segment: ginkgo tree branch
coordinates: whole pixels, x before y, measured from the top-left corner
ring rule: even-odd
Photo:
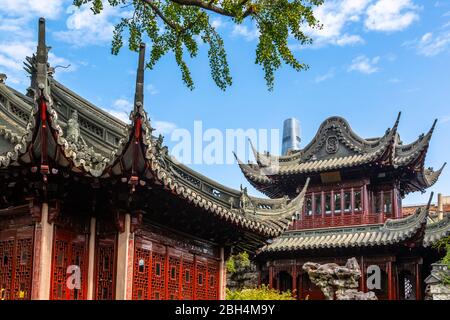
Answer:
[[[197,56],[200,41],[208,45],[208,56],[212,79],[220,89],[224,90],[232,84],[232,80],[223,39],[210,19],[218,15],[228,18],[230,22],[237,25],[242,23],[246,20],[251,20],[258,32],[255,63],[262,67],[267,85],[270,91],[274,87],[275,73],[284,63],[297,71],[308,69],[308,65],[300,62],[291,50],[290,43],[297,41],[303,45],[311,43],[313,39],[304,31],[304,27],[315,28],[320,28],[320,23],[315,19],[313,8],[321,5],[325,0],[73,0],[75,6],[80,7],[89,3],[94,14],[100,14],[104,8],[104,3],[108,2],[110,6],[121,8],[128,13],[130,6],[133,10],[133,15],[122,19],[115,26],[112,42],[112,54],[118,54],[124,43],[122,35],[128,35],[128,46],[130,50],[136,51],[141,41],[151,42],[150,56],[146,66],[152,69],[161,58],[168,53],[172,52],[180,69],[183,81],[191,89],[195,88],[190,70],[185,60],[187,53],[192,59]]]
[[[175,23],[166,17],[159,8],[155,5],[154,1],[150,0],[140,0],[142,1],[146,4],[151,7],[151,8],[164,22],[165,23],[173,29],[176,30],[181,30],[182,28],[181,26]]]

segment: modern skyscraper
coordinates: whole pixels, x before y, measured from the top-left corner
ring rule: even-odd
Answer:
[[[282,152],[283,155],[286,155],[289,151],[298,150],[300,149],[300,144],[301,140],[300,135],[300,121],[295,118],[289,118],[284,121],[283,129]]]

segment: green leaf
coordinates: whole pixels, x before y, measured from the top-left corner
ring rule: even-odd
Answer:
[[[247,21],[254,24],[260,33],[255,53],[255,63],[262,67],[267,86],[270,91],[274,88],[276,71],[284,65],[288,65],[297,71],[308,70],[308,65],[298,60],[290,48],[292,40],[304,45],[312,44],[312,39],[303,32],[304,27],[321,28],[320,24],[314,16],[313,8],[322,5],[323,0],[205,0],[194,3],[190,2],[183,4],[183,0],[123,0],[106,0],[111,6],[120,8],[127,12],[132,12],[131,17],[122,19],[115,26],[113,34],[111,50],[112,54],[118,54],[124,43],[123,37],[127,36],[129,50],[137,51],[142,40],[149,43],[151,47],[149,60],[146,64],[148,68],[153,69],[158,61],[166,54],[173,53],[177,64],[180,68],[182,80],[189,89],[194,89],[194,83],[190,69],[185,60],[185,53],[191,58],[196,58],[199,50],[198,39],[208,45],[208,57],[211,75],[212,79],[220,89],[225,90],[232,85],[232,78],[223,39],[210,22],[211,17],[221,15],[235,25]],[[74,0],[73,4],[78,7],[89,5],[93,14],[100,14],[104,9],[104,0]]]

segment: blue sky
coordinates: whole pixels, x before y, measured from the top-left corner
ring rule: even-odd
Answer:
[[[196,88],[192,92],[184,86],[172,54],[164,57],[153,71],[146,71],[145,105],[154,126],[165,135],[168,146],[174,146],[169,137],[175,128],[193,129],[194,121],[202,120],[204,129],[262,129],[281,128],[284,118],[295,117],[301,121],[303,146],[309,142],[325,118],[334,115],[344,116],[349,122],[356,133],[364,137],[380,136],[394,123],[397,113],[403,111],[399,130],[404,143],[413,141],[422,133],[428,131],[435,118],[439,119],[425,165],[437,168],[450,159],[450,1],[388,0],[349,0],[337,1],[325,0],[326,4],[317,10],[317,15],[325,27],[320,31],[308,30],[315,40],[312,46],[300,46],[291,40],[291,46],[298,58],[310,65],[309,71],[298,73],[285,66],[277,72],[274,91],[268,92],[260,67],[254,64],[258,34],[251,22],[237,27],[227,19],[214,16],[214,22],[224,39],[233,78],[233,86],[224,93],[215,86],[210,76],[205,46],[201,46],[199,56],[189,62]],[[26,74],[21,70],[23,58],[35,50],[37,21],[41,15],[47,18],[48,43],[52,48],[50,58],[52,65],[71,66],[67,69],[57,68],[55,77],[64,84],[94,103],[121,118],[125,118],[130,109],[133,96],[137,55],[124,48],[117,57],[110,54],[111,27],[126,11],[108,8],[99,16],[93,16],[87,8],[80,10],[72,9],[70,0],[0,0],[0,72],[8,75],[8,84],[23,91],[29,83]],[[203,165],[190,165],[200,172],[230,187],[249,186],[250,194],[259,195],[246,182],[237,165]],[[437,184],[430,190],[450,195],[450,168],[446,169]],[[429,195],[416,193],[408,196],[403,203],[424,203]]]

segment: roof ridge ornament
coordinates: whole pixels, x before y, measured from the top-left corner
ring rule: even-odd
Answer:
[[[396,120],[393,127],[390,131],[391,138],[390,136],[391,141],[389,142],[390,146],[390,151],[389,149],[390,154],[389,158],[389,162],[395,169],[398,167],[395,162],[396,152],[396,148],[398,144],[398,136],[397,132],[402,112],[400,111],[397,116]]]
[[[37,99],[40,95],[41,89],[45,98],[47,98],[49,94],[48,89],[48,78],[47,80],[48,72],[48,53],[49,49],[46,44],[45,18],[41,17],[39,20],[38,29],[38,42],[36,54],[36,73],[35,92],[35,96]]]
[[[139,164],[139,157],[141,146],[143,139],[143,124],[146,120],[144,108],[144,71],[145,49],[145,44],[141,42],[139,49],[138,67],[137,69],[135,89],[134,105],[134,109],[132,113],[133,117],[132,118],[133,123],[132,123],[134,132],[133,137],[134,142],[133,145],[133,156],[131,168],[131,177],[129,181],[131,188],[132,194],[139,182],[138,172]]]
[[[145,51],[145,43],[141,43],[139,49],[139,56],[137,72],[136,78],[135,93],[134,106],[135,104],[135,111],[139,111],[138,109],[144,105],[144,73]]]

